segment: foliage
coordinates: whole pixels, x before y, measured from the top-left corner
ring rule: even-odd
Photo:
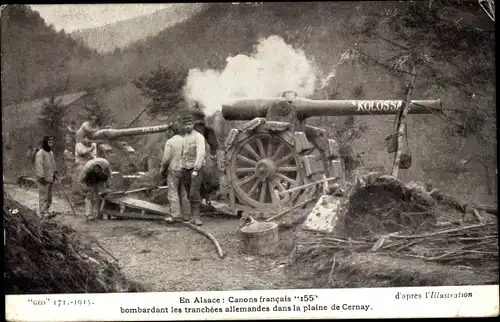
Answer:
[[[469,115],[466,122],[462,114],[469,114],[468,109],[481,109],[477,97],[490,95],[487,89],[495,86],[494,43],[494,30],[483,30],[470,23],[462,22],[467,15],[476,13],[480,8],[458,2],[436,1],[429,3],[421,1],[409,3],[379,12],[371,17],[361,17],[355,24],[355,33],[361,60],[384,68],[394,75],[407,77],[414,66],[417,73],[417,88],[436,89],[441,92],[455,93],[465,103],[448,116],[449,121],[463,120],[455,123],[456,126],[469,129],[464,134],[478,133],[480,127],[465,124],[468,120],[477,125],[484,122],[484,118],[489,116],[482,113],[475,113],[474,119]],[[384,59],[371,54],[362,44],[381,39],[387,44],[388,58]],[[490,109],[489,118],[493,118],[493,113]],[[385,37],[390,32],[391,38]]]
[[[114,122],[114,117],[112,111],[105,107],[96,100],[95,100],[89,104],[84,106],[84,109],[86,113],[87,119],[91,116],[97,116],[97,124],[102,127],[103,126],[109,125]]]
[[[2,83],[2,99],[4,104],[33,99],[37,97],[52,96],[61,93],[67,86],[69,75],[73,74],[72,69],[74,62],[86,60],[94,56],[93,52],[80,42],[74,40],[62,30],[57,33],[52,25],[48,27],[37,11],[33,11],[28,5],[7,5],[2,11],[0,19],[1,23]],[[71,81],[77,81],[73,77]]]
[[[49,135],[54,137],[54,150],[59,151],[63,150],[64,143],[63,136],[64,136],[63,129],[63,120],[65,113],[65,107],[60,104],[53,96],[51,99],[45,102],[38,117],[38,123],[42,132],[43,133],[39,133],[44,136]]]
[[[412,1],[398,3],[377,12],[369,16],[362,16],[354,20],[349,29],[353,31],[360,62],[371,67],[376,67],[404,82],[408,79],[414,67],[416,74],[416,92],[441,96],[453,103],[452,107],[445,104],[442,113],[434,115],[445,121],[440,125],[444,135],[440,142],[432,140],[433,149],[442,151],[446,147],[447,152],[438,154],[425,160],[431,169],[447,164],[446,169],[452,169],[459,162],[465,164],[472,160],[478,161],[478,172],[482,170],[488,191],[491,195],[491,173],[496,166],[496,128],[495,124],[496,112],[494,100],[495,86],[495,57],[494,24],[490,21],[477,3],[454,1]],[[375,51],[373,47],[374,41],[379,44]]]
[[[171,70],[159,65],[155,70],[151,71],[149,75],[140,77],[133,82],[136,87],[141,90],[143,96],[150,98],[151,102],[149,105],[148,114],[153,115],[163,114],[164,115],[169,115],[174,110],[179,108],[180,104],[184,102],[182,90],[185,84],[188,70],[184,69]]]

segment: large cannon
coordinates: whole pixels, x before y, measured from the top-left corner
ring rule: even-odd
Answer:
[[[285,195],[283,199],[278,192],[305,185],[324,177],[342,176],[342,168],[337,142],[327,137],[326,130],[304,124],[307,118],[315,116],[376,115],[397,114],[405,103],[401,100],[315,100],[300,98],[278,97],[259,99],[245,99],[235,100],[222,106],[222,117],[227,120],[248,121],[241,129],[231,129],[224,143],[225,151],[221,170],[225,171],[229,189],[228,193],[232,205],[240,204],[274,212],[286,204],[292,206],[310,199],[317,193],[318,186],[314,185]],[[428,114],[441,110],[441,100],[413,100],[409,105],[409,114]]]
[[[89,139],[94,142],[98,143],[99,151],[104,158],[108,159],[111,163],[116,164],[121,162],[115,152],[119,150],[124,152],[128,159],[136,152],[126,141],[119,140],[122,138],[140,135],[145,135],[157,133],[166,132],[172,129],[172,123],[162,125],[143,127],[119,129],[104,128],[88,134]],[[123,165],[119,166],[123,168]]]
[[[142,135],[150,134],[169,131],[172,127],[172,124],[162,125],[154,126],[133,128],[121,129],[110,129],[106,128],[91,133],[89,136],[90,139],[99,140],[115,140],[122,137]]]

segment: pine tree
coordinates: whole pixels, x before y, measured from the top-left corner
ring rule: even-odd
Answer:
[[[143,96],[152,99],[147,112],[150,115],[171,115],[180,105],[184,100],[182,91],[187,78],[187,69],[169,70],[162,66],[159,66],[147,76],[140,77],[133,82],[136,87],[141,90]]]

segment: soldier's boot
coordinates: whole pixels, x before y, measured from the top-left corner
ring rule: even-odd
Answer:
[[[193,204],[191,205],[192,215],[193,215],[190,221],[190,223],[195,225],[200,226],[203,224],[201,220],[200,219],[200,205],[198,204]]]

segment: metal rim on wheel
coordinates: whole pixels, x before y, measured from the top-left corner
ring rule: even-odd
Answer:
[[[299,157],[292,146],[279,136],[265,133],[260,134],[255,134],[238,143],[232,156],[231,171],[232,184],[236,195],[240,201],[258,209],[275,208],[279,206],[280,202],[274,193],[274,190],[283,191],[304,183],[304,176],[303,171],[300,165]],[[285,203],[293,202],[300,196],[301,192],[296,192],[289,195],[290,200],[281,200]]]

